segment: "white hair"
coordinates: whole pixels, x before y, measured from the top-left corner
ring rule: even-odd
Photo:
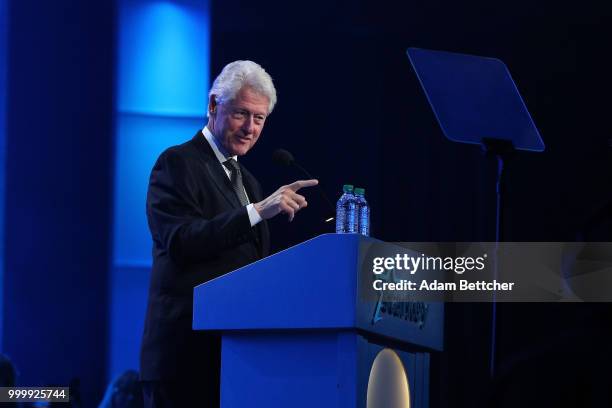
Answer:
[[[269,101],[268,114],[272,112],[277,100],[275,87],[269,74],[258,64],[254,62],[246,60],[239,60],[227,64],[216,78],[209,93],[209,98],[214,95],[218,104],[223,104],[232,101],[243,87],[250,87],[257,93],[268,98]]]

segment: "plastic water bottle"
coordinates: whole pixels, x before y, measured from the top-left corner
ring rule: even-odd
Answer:
[[[336,211],[336,233],[357,233],[356,212],[356,204],[354,195],[352,193],[353,189],[353,185],[343,185],[343,194],[337,202]]]
[[[356,211],[357,215],[357,229],[358,233],[365,236],[369,236],[370,224],[370,209],[368,204],[365,198],[365,189],[361,188],[355,188]]]

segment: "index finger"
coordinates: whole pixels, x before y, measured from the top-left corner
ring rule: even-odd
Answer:
[[[289,188],[295,192],[302,188],[314,186],[318,184],[318,180],[316,179],[310,179],[308,180],[299,180],[292,183],[288,186]]]

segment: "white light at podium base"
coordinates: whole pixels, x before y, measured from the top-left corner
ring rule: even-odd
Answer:
[[[385,348],[379,352],[373,362],[368,382],[367,397],[367,408],[410,408],[410,394],[408,380],[405,369],[399,356],[391,349]]]

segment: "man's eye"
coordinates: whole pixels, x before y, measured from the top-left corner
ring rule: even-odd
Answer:
[[[247,113],[244,111],[235,111],[234,114],[235,117],[241,119],[247,116]]]
[[[259,122],[263,122],[265,120],[265,116],[261,115],[255,115],[255,120]]]

